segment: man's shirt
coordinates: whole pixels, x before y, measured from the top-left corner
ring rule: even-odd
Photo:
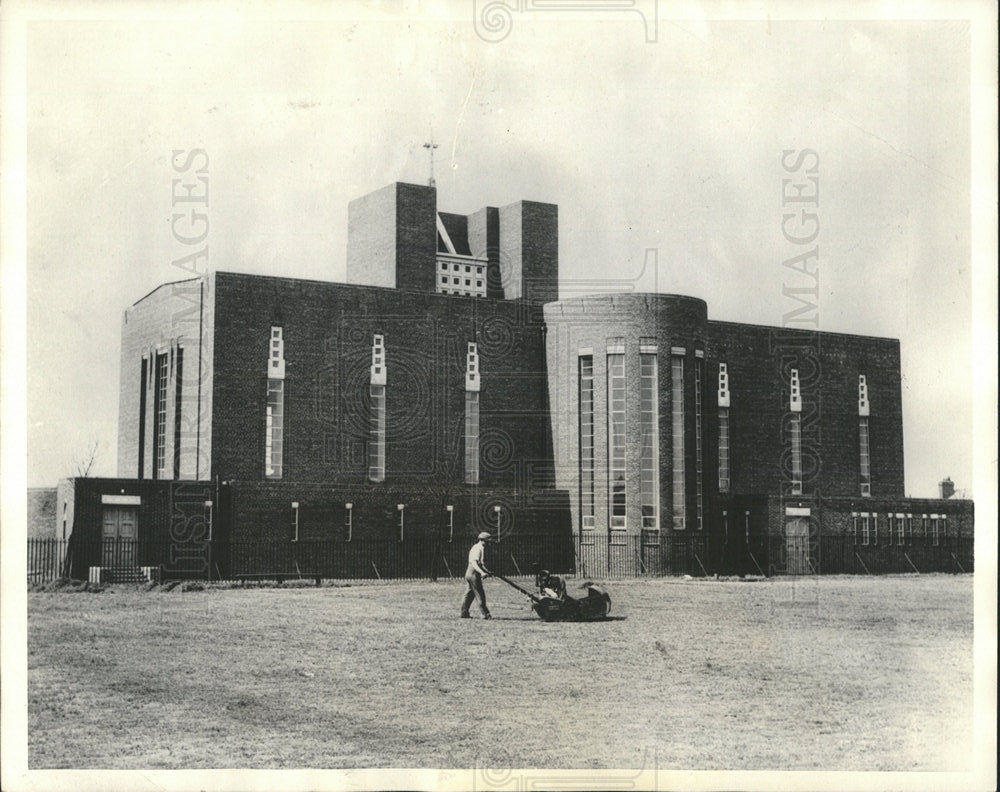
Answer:
[[[468,567],[466,573],[467,576],[474,573],[487,574],[484,565],[484,555],[485,545],[481,541],[473,545],[469,552],[468,561]]]

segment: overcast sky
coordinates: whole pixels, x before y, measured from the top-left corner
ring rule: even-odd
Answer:
[[[436,165],[439,209],[464,213],[525,198],[559,204],[561,286],[578,294],[613,274],[625,286],[702,297],[712,319],[779,325],[795,304],[782,290],[804,282],[781,262],[803,251],[782,236],[782,150],[813,148],[819,156],[819,329],[900,338],[902,347],[906,490],[914,496],[935,496],[937,481],[949,474],[960,489],[972,490],[969,29],[963,22],[668,22],[663,12],[651,44],[638,14],[515,14],[505,40],[493,44],[478,37],[469,2],[438,7],[438,17],[420,20],[338,4],[328,20],[247,22],[235,20],[39,23],[29,27],[27,40],[28,212],[27,333],[28,485],[54,485],[93,440],[100,441],[96,474],[115,475],[121,311],[159,284],[186,276],[173,262],[190,251],[170,236],[173,149],[205,148],[209,157],[209,263],[212,269],[331,280],[344,279],[348,201],[393,181],[426,182],[430,129],[439,143]],[[642,270],[646,250],[657,250],[658,271]]]

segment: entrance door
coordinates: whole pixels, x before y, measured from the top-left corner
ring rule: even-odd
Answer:
[[[809,562],[809,519],[804,517],[788,518],[785,525],[786,545],[786,573],[791,574],[808,574],[812,571]]]
[[[135,567],[138,514],[138,508],[131,506],[105,505],[103,513],[102,548],[102,567]]]

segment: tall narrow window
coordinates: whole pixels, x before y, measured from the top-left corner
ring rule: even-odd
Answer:
[[[852,515],[852,534],[853,544],[857,545],[859,541],[859,515],[855,511]]]
[[[368,478],[375,483],[385,480],[386,396],[386,366],[384,340],[382,335],[376,334],[373,339],[372,354],[372,363],[370,373],[370,424],[368,448]]]
[[[265,446],[265,475],[269,478],[282,478],[283,469],[283,440],[284,380],[269,378],[267,382]]]
[[[858,413],[859,417],[860,480],[860,491],[862,496],[867,497],[871,495],[870,450],[869,429],[869,416],[870,408],[868,396],[868,389],[865,375],[859,375]]]
[[[267,381],[265,427],[265,477],[277,479],[283,477],[283,463],[285,371],[283,327],[271,327],[267,371]]]
[[[871,495],[870,461],[869,440],[869,426],[867,417],[860,417],[859,422],[860,468],[860,481],[861,495],[867,497]]]
[[[905,516],[902,514],[896,514],[897,528],[897,542],[900,546],[904,546],[906,543],[906,525]]]
[[[671,357],[671,395],[672,431],[672,525],[675,530],[682,530],[686,527],[685,458],[684,425],[684,350],[673,347]]]
[[[801,418],[802,401],[801,396],[799,374],[797,369],[792,369],[790,373],[790,409],[791,413],[789,426],[791,450],[791,494],[795,495],[802,494],[803,490],[802,477]]]
[[[465,482],[471,484],[479,484],[480,447],[480,375],[478,351],[476,342],[469,342],[467,348],[467,359],[465,385],[466,389],[465,432]]]
[[[609,463],[608,468],[610,501],[609,505],[610,529],[625,529],[627,513],[626,508],[626,400],[624,342],[622,338],[619,343],[609,344],[607,358],[608,416],[608,433]]]
[[[659,445],[658,426],[658,403],[657,392],[658,364],[656,346],[642,346],[640,352],[640,421],[641,443],[640,474],[640,504],[643,530],[658,531],[659,523],[658,449]]]
[[[696,349],[695,356],[695,462],[696,492],[696,529],[703,530],[703,491],[702,470],[703,466],[702,449],[702,387],[703,365],[703,352]]]
[[[887,525],[888,533],[887,544],[892,545],[894,541],[894,516],[891,512],[887,514]]]
[[[144,475],[146,421],[148,374],[148,359],[144,356],[141,361],[139,400],[138,443],[138,467],[137,478],[142,479]]]
[[[479,484],[479,416],[480,396],[478,392],[466,391],[465,431],[465,482],[471,484]]]
[[[166,428],[167,406],[168,354],[156,354],[155,363],[154,418],[153,438],[154,442],[153,463],[153,478],[162,479],[166,477]]]
[[[578,358],[579,378],[579,461],[581,527],[586,531],[595,528],[595,482],[594,459],[594,378],[592,355],[582,355]]]
[[[940,545],[940,525],[938,515],[932,513],[931,518],[931,525],[932,545],[936,547]]]
[[[720,363],[718,377],[718,411],[719,451],[718,484],[720,493],[728,493],[730,488],[730,437],[729,414],[730,401],[728,372],[726,363]]]
[[[870,533],[871,529],[870,524],[870,518],[868,513],[862,513],[861,518],[862,540],[861,544],[867,547],[870,543]]]
[[[180,475],[181,454],[182,400],[183,376],[183,348],[177,346],[175,354],[175,387],[174,410],[174,424],[173,479],[179,479]]]

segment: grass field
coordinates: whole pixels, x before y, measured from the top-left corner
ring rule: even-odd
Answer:
[[[542,623],[527,609],[524,598],[498,581],[486,581],[494,621],[456,618],[463,587],[456,582],[384,584],[343,587],[146,592],[121,588],[98,593],[29,594],[29,763],[32,768],[363,767],[637,767],[655,760],[662,769],[964,770],[972,743],[972,576],[784,579],[755,582],[658,580],[610,584],[613,620],[602,623]]]

